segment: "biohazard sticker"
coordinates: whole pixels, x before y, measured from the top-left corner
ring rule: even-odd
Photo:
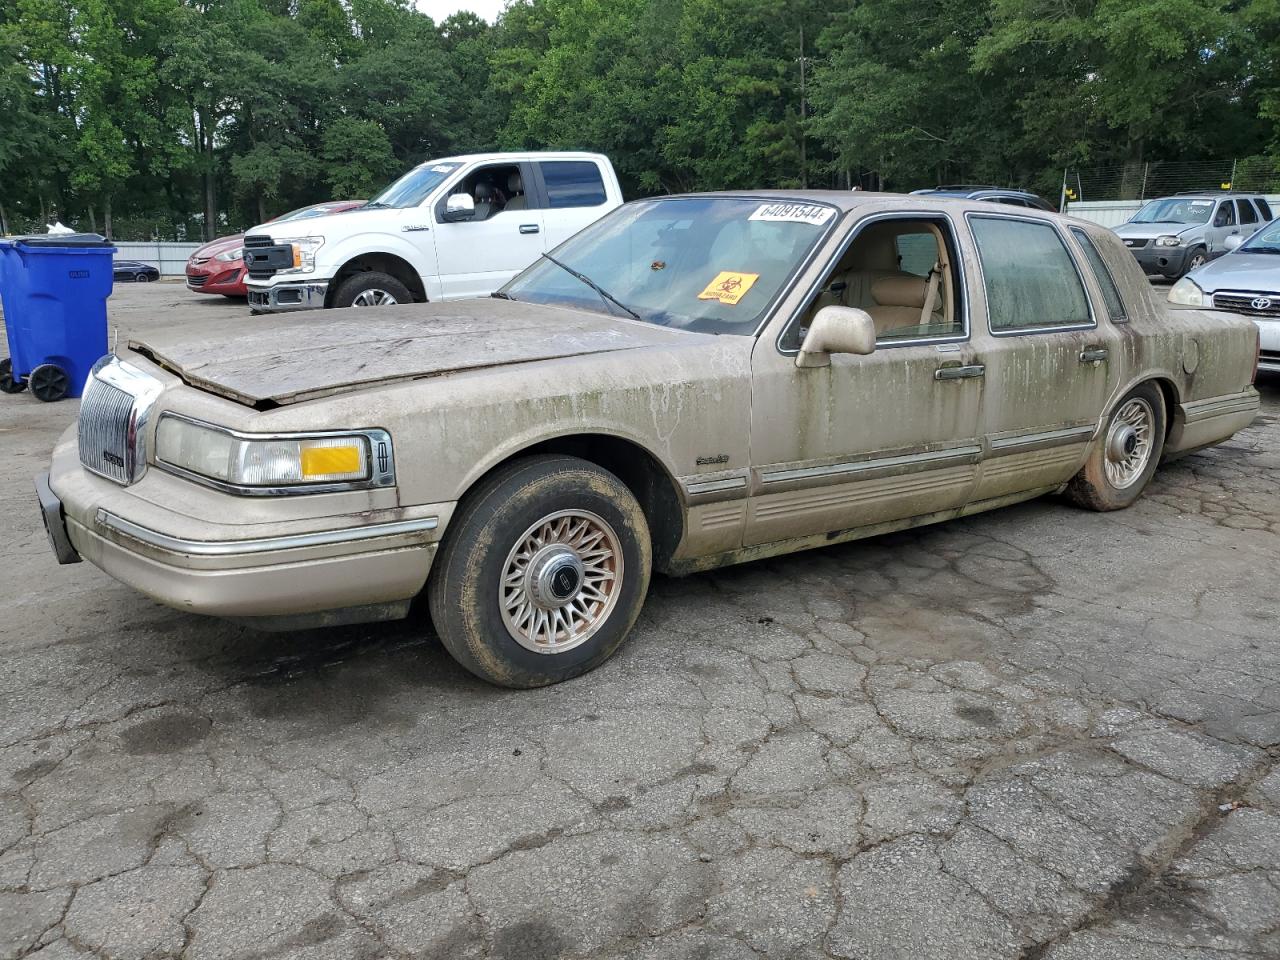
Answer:
[[[731,271],[721,271],[697,297],[701,300],[716,300],[725,305],[736,305],[751,288],[758,278],[759,274]]]
[[[787,202],[762,204],[750,215],[749,220],[754,221],[805,223],[820,226],[826,224],[835,213],[834,209],[824,205]]]

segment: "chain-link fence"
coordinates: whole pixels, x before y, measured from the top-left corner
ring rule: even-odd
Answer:
[[[1206,161],[1146,161],[1067,169],[1064,175],[1064,187],[1067,201],[1072,202],[1143,200],[1187,191],[1208,190],[1232,190],[1268,194],[1280,192],[1280,166],[1274,158],[1251,157],[1237,159]]]

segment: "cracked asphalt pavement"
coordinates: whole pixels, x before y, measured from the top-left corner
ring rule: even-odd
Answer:
[[[929,528],[682,579],[656,578],[639,625],[617,657],[592,675],[546,690],[516,693],[485,686],[455,666],[421,622],[272,636],[159,607],[85,564],[59,569],[46,544],[30,483],[76,406],[1,396],[0,545],[0,957],[227,958],[671,958],[1179,960],[1280,957],[1280,377],[1262,378],[1263,416],[1229,443],[1162,468],[1145,498],[1127,512],[1094,515],[1050,498]],[[112,317],[126,330],[161,322],[186,292],[163,284],[116,291]],[[243,305],[200,303],[211,316]]]

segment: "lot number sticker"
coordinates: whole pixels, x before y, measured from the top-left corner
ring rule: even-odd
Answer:
[[[806,223],[819,226],[824,224],[836,213],[833,208],[821,205],[785,202],[760,205],[750,216],[749,220],[753,221]]]
[[[725,305],[736,305],[750,289],[759,277],[759,274],[730,271],[721,271],[697,297],[701,300],[716,300]]]

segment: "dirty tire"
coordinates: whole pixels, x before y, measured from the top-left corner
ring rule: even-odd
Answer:
[[[1094,445],[1084,466],[1069,482],[1066,492],[1068,497],[1078,505],[1096,511],[1109,511],[1127,508],[1139,498],[1158,466],[1163,450],[1167,418],[1163,393],[1155,383],[1148,382],[1139,385],[1122,398],[1108,414],[1103,431]],[[1114,482],[1113,471],[1123,469],[1122,449],[1109,451],[1109,446],[1123,447],[1123,431],[1126,413],[1132,414],[1132,420],[1149,419],[1149,440],[1140,469],[1133,469],[1131,478],[1121,485]]]
[[[11,358],[0,359],[0,392],[7,394],[19,394],[27,388],[26,382],[15,378]]]
[[[454,517],[434,565],[428,587],[429,610],[444,646],[465,669],[495,685],[513,688],[532,688],[560,682],[590,671],[608,659],[628,635],[643,605],[650,577],[651,547],[649,531],[641,508],[627,487],[610,472],[577,457],[541,454],[519,459],[497,469],[466,496]],[[585,639],[559,652],[538,652],[519,641],[504,612],[500,587],[512,558],[530,531],[547,519],[563,514],[600,520],[612,539],[621,573],[610,592],[611,599]]]
[[[370,306],[414,303],[414,299],[407,287],[397,279],[387,274],[375,271],[363,271],[350,276],[339,285],[332,302],[333,307]],[[381,295],[390,296],[390,302],[357,303],[358,300],[367,299],[381,300]]]

